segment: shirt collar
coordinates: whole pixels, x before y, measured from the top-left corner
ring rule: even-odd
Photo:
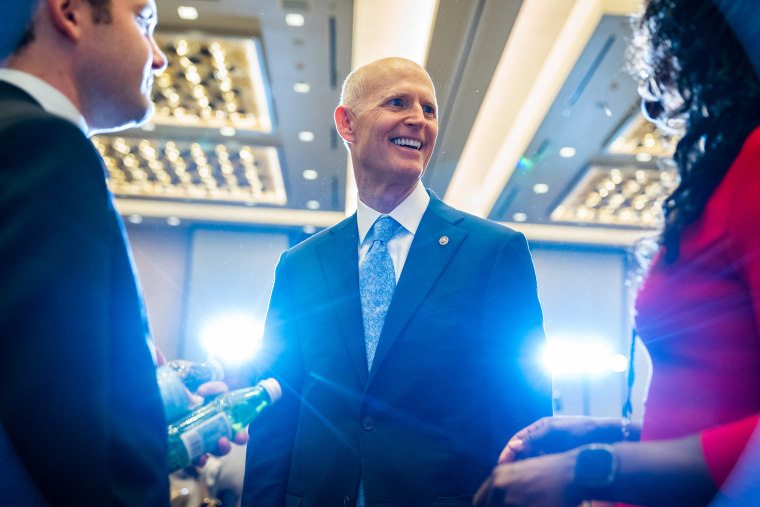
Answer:
[[[89,135],[89,128],[84,118],[76,107],[66,96],[53,86],[34,76],[25,72],[12,69],[0,69],[0,81],[4,81],[20,88],[27,93],[42,106],[44,110],[50,113],[61,117],[70,121],[79,127],[85,135]]]
[[[412,234],[415,234],[424,213],[427,208],[430,198],[421,181],[418,181],[414,189],[410,195],[388,214]],[[374,223],[381,214],[368,206],[359,199],[357,201],[357,219],[359,234],[360,244],[362,244]]]

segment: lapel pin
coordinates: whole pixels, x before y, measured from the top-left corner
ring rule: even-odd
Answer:
[[[439,242],[440,245],[444,246],[448,244],[449,240],[448,236],[444,236],[446,235],[440,237]]]

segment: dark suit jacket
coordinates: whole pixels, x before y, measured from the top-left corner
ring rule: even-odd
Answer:
[[[109,197],[102,160],[90,141],[70,122],[47,113],[24,92],[6,83],[0,83],[0,321],[2,328],[0,422],[21,463],[47,501],[55,505],[109,505],[140,506],[169,505],[166,428],[140,295],[120,220]]]
[[[455,210],[433,196],[414,238],[386,318],[371,371],[367,372],[359,292],[357,219],[353,216],[284,253],[278,265],[267,318],[262,363],[283,385],[283,398],[262,413],[250,428],[243,505],[291,505],[318,506],[351,505],[355,500],[361,473],[368,505],[469,505],[476,490],[495,465],[499,452],[513,433],[542,416],[551,415],[550,380],[539,370],[539,348],[545,340],[533,266],[524,236],[505,227]]]

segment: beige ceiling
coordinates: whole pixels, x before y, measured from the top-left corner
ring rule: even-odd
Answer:
[[[337,146],[331,123],[341,80],[351,68],[383,56],[405,56],[426,65],[438,88],[445,124],[441,131],[429,181],[448,203],[482,217],[490,215],[562,88],[604,16],[629,16],[641,7],[637,0],[346,0],[160,0],[159,5],[159,31],[188,31],[261,37],[262,54],[271,84],[277,133],[268,140],[280,150],[290,200],[285,207],[253,207],[138,199],[118,199],[118,207],[123,214],[219,222],[325,227],[337,222],[355,207],[355,190],[343,147]],[[580,227],[539,222],[511,224],[539,241],[565,241],[595,244],[627,244],[642,233],[637,229]],[[315,124],[316,142],[303,147],[290,141],[291,129]],[[312,91],[304,97],[296,96],[282,84],[289,80],[313,80]],[[319,166],[321,180],[310,183],[299,176],[307,164],[299,155]],[[199,19],[188,23],[175,16],[179,5],[194,5],[200,13]],[[306,21],[302,28],[287,27],[283,21],[287,12],[303,12]],[[312,192],[320,204],[319,210],[305,209],[303,203]],[[297,100],[297,115],[287,112]]]

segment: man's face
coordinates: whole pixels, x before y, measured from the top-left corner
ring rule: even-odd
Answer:
[[[93,22],[89,25],[85,50],[89,56],[83,65],[79,84],[83,113],[91,129],[99,131],[114,130],[141,123],[151,116],[153,107],[150,97],[154,74],[162,71],[166,65],[166,58],[156,45],[152,35],[156,24],[156,8],[154,0],[111,0],[111,22]]]
[[[352,111],[353,121],[353,138],[349,142],[359,189],[381,190],[390,186],[412,187],[422,175],[432,155],[438,131],[437,107],[434,89],[427,74],[420,68],[409,63],[389,62],[373,66],[367,77],[367,91],[356,111]]]

